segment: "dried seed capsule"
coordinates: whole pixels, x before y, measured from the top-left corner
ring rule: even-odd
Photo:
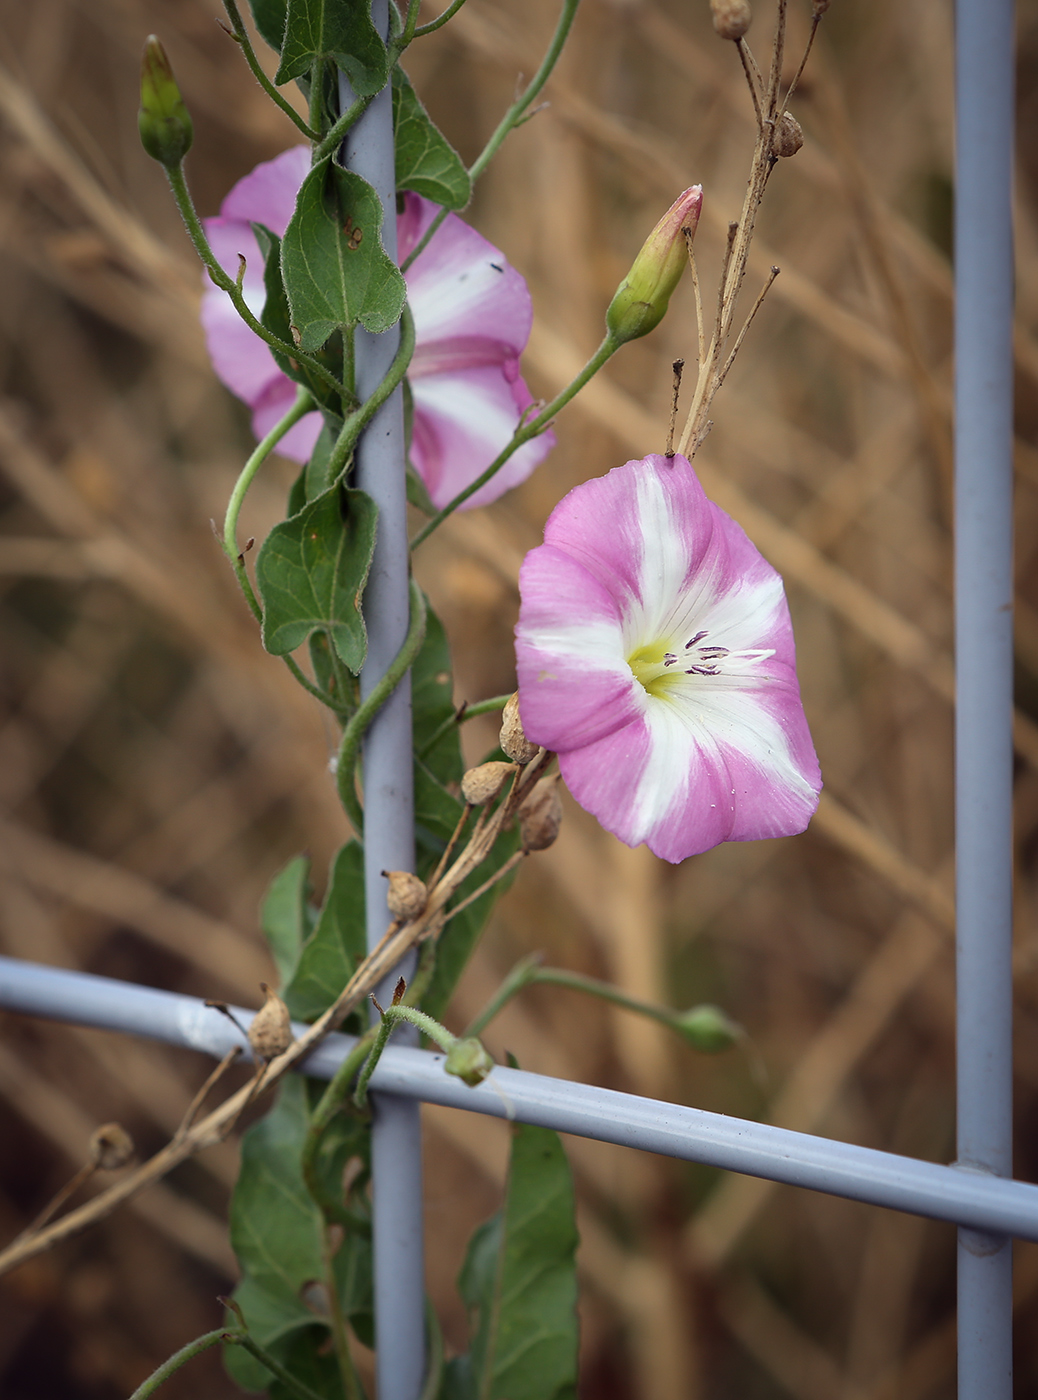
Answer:
[[[390,911],[395,918],[407,921],[414,919],[424,911],[427,900],[427,891],[424,883],[415,874],[405,871],[383,871],[382,873],[388,880],[387,904]]]
[[[89,1160],[98,1169],[108,1171],[117,1169],[125,1165],[134,1155],[134,1144],[130,1136],[118,1122],[111,1122],[98,1127],[91,1136],[89,1147]]]
[[[502,725],[500,733],[500,745],[505,754],[516,763],[524,765],[530,762],[539,751],[538,746],[530,743],[526,737],[519,712],[518,691],[511,696],[502,713]]]
[[[786,110],[776,124],[772,146],[774,154],[780,157],[790,157],[796,154],[804,144],[804,138],[802,129],[799,122]]]
[[[272,1060],[284,1052],[294,1039],[288,1009],[283,1000],[265,984],[261,982],[260,986],[265,995],[264,1005],[252,1020],[247,1033],[250,1045],[257,1058],[266,1061]]]
[[[515,764],[499,761],[489,761],[467,771],[461,781],[461,792],[465,802],[473,806],[480,806],[494,799],[508,780],[517,770]]]
[[[496,1063],[477,1038],[457,1039],[447,1053],[444,1067],[447,1073],[457,1076],[470,1087],[475,1087],[488,1077]]]
[[[527,853],[545,849],[552,845],[557,837],[562,818],[562,807],[557,788],[560,775],[556,773],[538,780],[519,808],[520,832],[523,851]]]
[[[715,31],[722,39],[736,41],[744,36],[750,26],[752,15],[749,0],[709,0]]]

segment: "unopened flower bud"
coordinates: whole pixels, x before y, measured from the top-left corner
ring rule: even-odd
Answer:
[[[288,1008],[283,1000],[265,984],[261,982],[260,986],[265,995],[264,1005],[254,1017],[249,1027],[248,1038],[251,1048],[259,1060],[270,1061],[285,1052],[294,1039]]]
[[[772,148],[775,154],[780,157],[790,157],[796,154],[804,144],[804,138],[802,129],[799,123],[787,110],[782,115],[776,125],[773,139]]]
[[[716,32],[722,39],[735,41],[743,37],[750,26],[752,14],[748,0],[710,0],[710,5],[713,23]]]
[[[139,133],[146,152],[166,167],[178,167],[192,144],[193,126],[163,47],[156,36],[150,35],[145,42],[141,72],[141,104],[138,116]]]
[[[520,834],[523,851],[528,853],[545,849],[552,845],[557,837],[563,815],[561,802],[557,789],[560,775],[556,773],[538,780],[519,808]]]
[[[646,239],[627,276],[616,293],[606,313],[606,327],[615,343],[622,343],[645,335],[660,323],[688,260],[687,237],[694,235],[702,206],[702,188],[694,185],[678,198]]]
[[[456,1040],[447,1053],[444,1067],[446,1072],[459,1078],[470,1087],[475,1087],[486,1079],[495,1066],[495,1062],[477,1038],[468,1038]]]
[[[498,794],[508,779],[517,771],[514,763],[499,761],[491,761],[479,765],[467,771],[463,776],[461,782],[461,793],[465,802],[473,806],[481,806],[493,800]]]
[[[502,750],[513,762],[524,765],[530,762],[539,751],[538,747],[527,740],[520,716],[518,691],[509,698],[503,710],[499,742]]]
[[[89,1161],[98,1169],[108,1171],[117,1169],[127,1164],[134,1154],[134,1144],[131,1137],[119,1123],[111,1122],[98,1127],[91,1136],[89,1147]]]
[[[729,1048],[743,1038],[743,1029],[720,1008],[710,1004],[702,1004],[682,1013],[674,1022],[675,1027],[695,1049],[708,1053],[715,1053]]]
[[[415,874],[405,871],[383,871],[382,873],[388,880],[387,905],[394,918],[407,921],[417,918],[424,910],[428,897],[425,884]]]

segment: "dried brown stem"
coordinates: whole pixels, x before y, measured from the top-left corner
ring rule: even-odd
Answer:
[[[760,102],[760,92],[763,86],[761,75],[750,50],[744,39],[740,38],[736,44],[740,57],[757,118],[758,128],[762,125],[763,120]]]
[[[718,376],[716,388],[720,388],[733,364],[747,332],[769,291],[780,271],[779,266],[772,266],[769,277],[762,288],[739,333],[728,358]]]
[[[697,368],[701,368],[705,360],[706,350],[702,298],[697,266],[694,252],[692,232],[687,228],[682,230],[685,237],[694,292],[697,323]]]
[[[240,1057],[243,1052],[243,1046],[233,1046],[206,1079],[192,1099],[172,1140],[177,1140],[189,1130],[208,1094],[226,1072]]]

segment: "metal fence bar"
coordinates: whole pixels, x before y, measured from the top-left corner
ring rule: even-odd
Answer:
[[[424,1268],[420,1110],[417,1102],[374,1096],[372,1150],[374,1275],[379,1400],[417,1400],[424,1372]],[[409,628],[409,554],[406,513],[405,450],[402,389],[396,390],[363,434],[356,453],[355,483],[373,498],[379,509],[377,543],[363,602],[370,649],[360,680],[362,698],[371,692],[394,659]],[[363,759],[365,823],[364,857],[368,948],[373,948],[383,935],[389,919],[383,870],[414,870],[411,675],[407,675],[378,714],[366,736]],[[395,163],[391,89],[387,85],[347,135],[343,162],[376,189],[385,212],[382,237],[387,254],[397,260]],[[357,393],[363,401],[381,384],[399,345],[399,327],[377,336],[358,328],[355,339]],[[373,0],[372,19],[381,34],[388,34],[388,0]],[[399,972],[409,977],[414,958],[406,960],[379,990],[384,1003]],[[339,79],[343,107],[353,98],[345,79]]]
[[[1000,1177],[1012,1175],[1012,988],[1011,965],[1012,917],[1012,323],[1013,267],[1011,200],[1013,158],[1014,12],[1013,0],[958,0],[956,15],[957,146],[955,248],[956,304],[956,441],[955,534],[956,656],[957,1052],[958,1160],[962,1165]],[[1009,1238],[962,1229],[958,1237],[959,1400],[1010,1400],[1012,1389],[1012,1252]]]
[[[372,1087],[383,1093],[553,1128],[559,1131],[688,1160],[989,1231],[1038,1240],[1038,1186],[918,1160],[684,1106],[500,1067],[475,1090],[444,1072],[442,1055],[390,1044],[373,1078]],[[0,957],[0,1005],[9,1010],[143,1036],[193,1048],[218,1058],[241,1039],[229,1022],[198,999]],[[354,1041],[348,1036],[332,1035],[306,1060],[306,1073],[329,1079]],[[255,1012],[234,1008],[245,1025]]]

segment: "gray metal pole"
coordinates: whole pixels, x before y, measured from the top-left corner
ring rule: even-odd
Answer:
[[[956,19],[957,156],[955,246],[956,306],[955,580],[957,701],[956,745],[958,1165],[1005,1178],[1012,1171],[1012,904],[1012,320],[1013,264],[1011,209],[1014,91],[1014,8],[1012,0],[958,0]],[[959,1400],[1012,1400],[1012,1250],[1008,1237],[961,1229],[958,1244]]]
[[[420,1108],[418,1102],[381,1095],[373,1097],[374,1119],[372,1146],[377,1372],[379,1400],[417,1400],[424,1378],[424,1269]],[[379,510],[377,541],[363,606],[369,641],[368,657],[360,678],[362,698],[371,692],[397,654],[409,627],[409,553],[406,514],[405,446],[402,391],[396,391],[372,421],[357,447],[355,482],[375,500]],[[365,874],[368,948],[375,946],[389,921],[383,870],[414,870],[411,688],[409,675],[402,681],[373,722],[364,744]],[[397,260],[395,167],[391,93],[388,86],[372,103],[345,141],[344,162],[376,189],[384,208],[383,245],[392,259]],[[399,346],[399,329],[375,336],[359,328],[355,339],[357,392],[364,400],[378,387]],[[388,33],[388,0],[373,0],[372,19],[381,34]],[[414,960],[407,960],[381,988],[383,1001],[399,973],[409,977]],[[346,83],[340,79],[343,106],[353,98]]]
[[[597,1087],[499,1067],[484,1084],[472,1089],[444,1072],[444,1055],[390,1044],[371,1080],[376,1092],[547,1127],[585,1137],[696,1162],[992,1232],[1038,1240],[1038,1186],[905,1157],[764,1124]],[[0,1007],[26,1014],[127,1033],[192,1048],[217,1058],[243,1039],[226,1017],[196,998],[0,957]],[[331,1034],[305,1061],[305,1073],[329,1080],[355,1043],[351,1037]],[[232,1007],[242,1025],[247,1026],[255,1012]]]

